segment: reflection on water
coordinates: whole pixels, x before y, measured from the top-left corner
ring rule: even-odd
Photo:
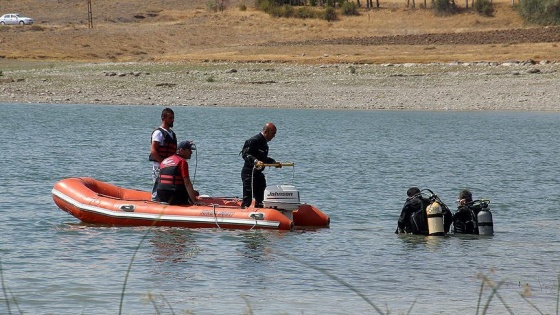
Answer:
[[[149,238],[149,242],[152,246],[152,253],[153,259],[157,262],[164,262],[179,263],[196,257],[200,251],[200,249],[196,243],[196,239],[192,236],[192,232],[188,230],[157,228],[152,230],[148,236]]]
[[[434,252],[437,252],[441,250],[443,246],[448,244],[448,238],[451,236],[426,236],[422,235],[402,234],[398,234],[398,238],[402,241],[404,246],[405,246],[405,250],[426,250]]]
[[[241,241],[245,246],[239,249],[242,255],[257,262],[263,258],[263,256],[270,254],[271,248],[271,243],[268,239],[267,232],[265,231],[257,231],[243,232],[241,235]]]

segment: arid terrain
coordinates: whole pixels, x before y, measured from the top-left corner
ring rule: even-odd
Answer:
[[[380,0],[381,9],[360,9],[360,16],[342,17],[336,22],[315,19],[275,18],[254,9],[254,4],[233,0],[226,2],[225,11],[214,12],[210,9],[213,0],[92,0],[93,29],[88,27],[87,0],[0,0],[0,11],[17,12],[37,20],[33,26],[0,26],[0,103],[113,104],[184,106],[237,106],[297,108],[391,110],[509,110],[560,111],[560,28],[526,25],[513,8],[510,0],[494,0],[496,7],[494,17],[484,17],[467,10],[453,16],[441,17],[426,9],[406,7],[406,0]],[[247,10],[239,9],[245,3]]]
[[[360,16],[340,16],[336,22],[315,19],[275,18],[254,9],[254,3],[234,0],[225,1],[225,11],[214,12],[209,9],[214,0],[93,0],[91,7],[93,28],[88,28],[88,13],[87,0],[20,0],[16,1],[0,0],[0,13],[17,12],[37,20],[34,26],[0,26],[0,57],[8,59],[27,59],[73,61],[284,61],[303,63],[396,63],[419,62],[534,60],[559,60],[560,28],[526,25],[514,9],[510,0],[494,0],[496,11],[492,17],[485,17],[466,10],[457,15],[441,17],[435,15],[431,10],[421,9],[418,0],[416,10],[406,6],[406,0],[381,0],[379,9],[360,9]],[[247,10],[240,10],[240,4],[246,4]],[[465,2],[456,1],[463,10]]]

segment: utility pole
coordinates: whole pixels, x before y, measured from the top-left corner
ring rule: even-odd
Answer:
[[[91,0],[87,0],[88,16],[88,28],[93,28],[93,24],[92,9]]]

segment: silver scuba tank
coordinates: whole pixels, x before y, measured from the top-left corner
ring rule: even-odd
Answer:
[[[482,198],[481,203],[481,211],[477,214],[478,227],[479,235],[490,236],[494,235],[493,227],[493,223],[492,214],[488,205],[490,201]]]

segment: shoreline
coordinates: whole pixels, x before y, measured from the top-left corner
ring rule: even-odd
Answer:
[[[460,111],[560,111],[560,63],[543,61],[475,62],[380,64],[301,64],[265,62],[261,63],[217,62],[190,63],[174,62],[130,62],[108,63],[6,60],[0,70],[0,101],[6,103],[128,105],[239,107],[320,109]]]

